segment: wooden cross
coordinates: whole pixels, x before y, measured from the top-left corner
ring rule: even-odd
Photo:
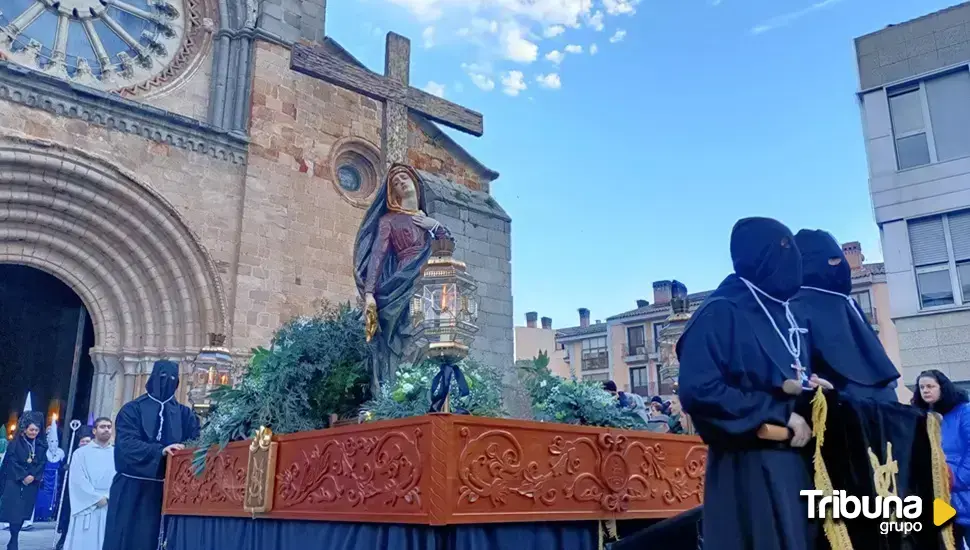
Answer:
[[[438,123],[478,137],[483,134],[483,118],[481,114],[409,86],[410,54],[410,40],[395,33],[388,33],[386,38],[385,71],[383,76],[353,64],[348,63],[325,51],[322,47],[297,44],[292,47],[290,69],[353,91],[384,103],[381,145],[385,171],[393,162],[408,164],[408,112],[412,111]]]

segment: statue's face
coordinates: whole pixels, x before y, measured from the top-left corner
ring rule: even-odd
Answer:
[[[399,201],[404,201],[405,199],[414,198],[416,195],[416,188],[415,183],[410,175],[406,172],[399,172],[394,175],[390,183],[392,191]]]

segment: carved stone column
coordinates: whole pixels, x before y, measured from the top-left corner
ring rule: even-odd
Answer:
[[[120,360],[117,354],[106,352],[97,348],[92,348],[90,352],[93,365],[93,377],[89,412],[95,417],[103,416],[113,418],[120,406],[119,399],[123,390],[123,383],[124,377]],[[84,422],[88,419],[78,419]]]

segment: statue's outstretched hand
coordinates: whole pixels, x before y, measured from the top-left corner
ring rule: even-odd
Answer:
[[[430,217],[418,214],[412,217],[414,223],[419,227],[425,230],[430,231],[434,231],[441,224]]]
[[[366,341],[370,342],[376,334],[378,326],[378,314],[376,301],[372,293],[367,293],[365,296],[365,309],[364,313],[365,317],[365,329]]]

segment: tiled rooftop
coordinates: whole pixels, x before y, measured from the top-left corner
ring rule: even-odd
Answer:
[[[606,333],[607,325],[606,323],[601,322],[599,323],[593,323],[586,327],[578,326],[559,329],[556,330],[556,338],[569,338],[586,335],[592,335],[600,333]]]
[[[660,305],[656,304],[650,304],[650,305],[625,312],[609,317],[608,320],[613,320],[666,311],[670,310],[670,304],[664,304]],[[688,299],[691,306],[697,305],[704,301],[713,291],[712,290],[688,294]]]

